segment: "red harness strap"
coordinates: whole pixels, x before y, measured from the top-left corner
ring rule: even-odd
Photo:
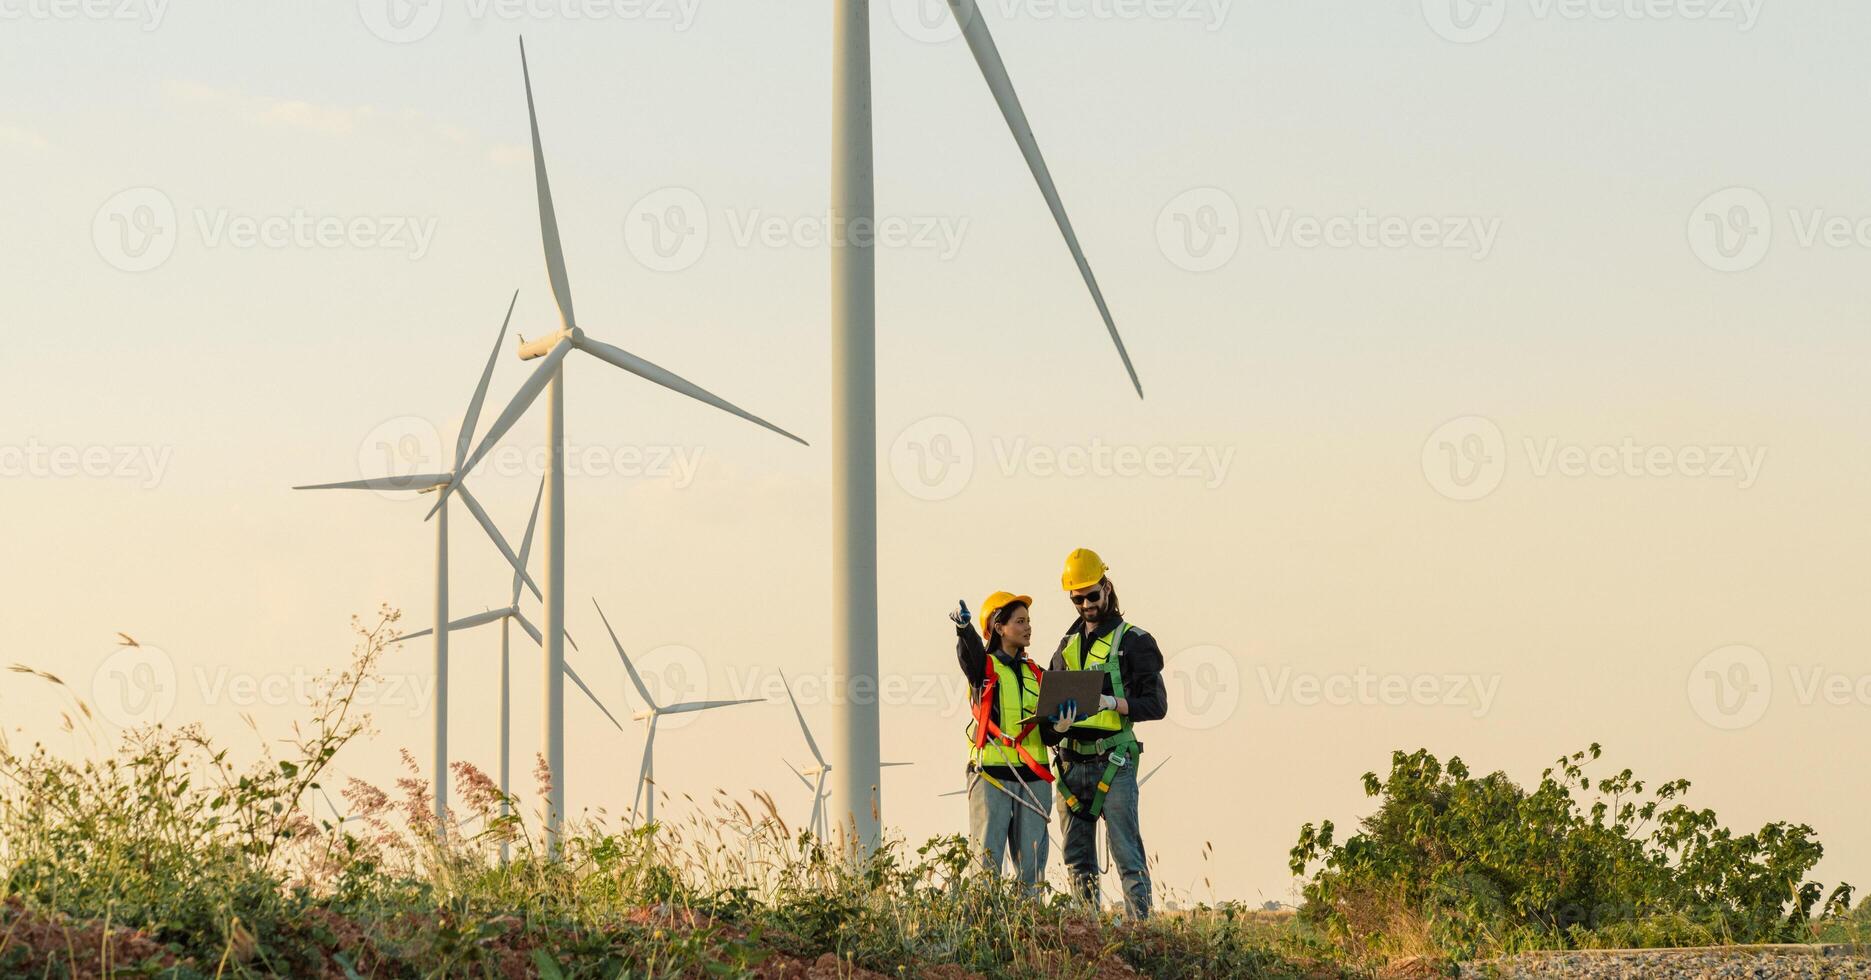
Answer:
[[[1050,769],[1036,760],[1022,743],[1037,725],[1037,719],[1030,719],[1020,730],[1018,735],[1010,738],[992,718],[992,708],[998,683],[998,671],[987,669],[985,673],[982,695],[974,709],[975,731],[974,747],[978,750],[984,747],[990,736],[1004,746],[1012,747],[1025,766],[1044,782],[1051,783],[1055,778]],[[1031,659],[1024,659],[1020,662],[1032,668],[1036,682],[1043,677],[1043,672]]]

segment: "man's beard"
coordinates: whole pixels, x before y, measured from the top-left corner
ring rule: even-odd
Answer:
[[[1086,609],[1080,614],[1088,625],[1099,625],[1108,615],[1108,603],[1100,602],[1093,608]]]

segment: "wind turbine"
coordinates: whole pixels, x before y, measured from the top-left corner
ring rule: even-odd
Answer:
[[[831,267],[833,370],[833,597],[843,614],[834,622],[833,675],[835,685],[863,691],[878,690],[876,501],[875,236],[856,233],[832,236]],[[831,216],[835,228],[875,228],[869,0],[834,0]],[[1143,397],[1140,382],[1102,293],[1077,238],[1003,62],[975,0],[947,0],[971,52],[1051,212],[1139,398]],[[877,700],[848,694],[833,719],[839,777],[832,786],[838,818],[856,821],[859,848],[867,854],[881,842],[881,800],[878,796],[880,724]]]
[[[655,823],[655,790],[653,770],[653,749],[658,719],[663,715],[695,712],[765,700],[760,698],[687,702],[665,706],[658,705],[637,672],[602,610],[594,597],[593,601],[632,683],[647,707],[633,716],[633,720],[647,721],[647,732],[637,789],[632,806],[633,815],[642,811],[646,823]],[[638,801],[647,795],[647,802],[643,810],[638,811]]]
[[[824,757],[816,743],[782,671],[781,677],[802,732],[816,765],[802,770],[788,761],[786,763],[800,781],[813,793],[814,801],[808,825],[821,840],[829,839],[830,820],[824,805],[831,795],[826,788],[827,778],[833,771],[833,767]],[[911,765],[903,762],[879,762],[879,768],[897,767]]]
[[[549,845],[555,852],[567,793],[564,754],[562,667],[564,663],[566,513],[564,487],[564,360],[575,349],[622,370],[778,433],[804,445],[804,440],[740,408],[665,369],[624,350],[586,335],[577,323],[547,173],[522,38],[520,48],[532,143],[539,215],[548,276],[561,320],[561,330],[520,345],[521,360],[542,360],[460,470],[465,475],[522,416],[543,391],[547,393],[546,514],[544,622],[546,641],[543,736],[551,781],[546,824]],[[441,512],[451,487],[445,485],[433,513]]]
[[[516,622],[543,649],[543,634],[527,618],[521,610],[519,604],[526,577],[523,572],[527,565],[544,491],[543,483],[536,497],[515,565],[509,604],[505,608],[490,610],[450,622],[448,632],[458,632],[497,622],[501,624],[501,642],[499,696],[499,742],[498,783],[502,796],[501,817],[509,813],[511,712],[510,688],[510,626]],[[565,673],[621,732],[623,727],[569,663],[565,665]],[[392,643],[415,639],[433,632],[433,627],[395,638]],[[501,845],[503,862],[508,856],[508,845],[504,840]]]
[[[467,454],[501,345],[504,341],[518,294],[516,290],[466,413],[457,440],[454,469],[446,473],[383,477],[326,484],[296,486],[294,490],[407,490],[425,493],[441,489],[441,495],[429,516],[441,515],[436,522],[436,571],[434,597],[434,622],[449,623],[448,511],[445,505],[449,491],[458,491],[473,517],[526,584],[538,592],[520,561],[480,504],[461,482],[466,473]],[[448,630],[434,632],[433,655],[436,684],[436,699],[434,723],[434,813],[438,828],[446,825],[448,765]]]

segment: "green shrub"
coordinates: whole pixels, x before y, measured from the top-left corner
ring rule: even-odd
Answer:
[[[1601,755],[1597,745],[1558,760],[1530,793],[1498,772],[1476,778],[1456,756],[1444,764],[1425,750],[1394,753],[1388,778],[1364,774],[1365,793],[1382,801],[1356,834],[1337,844],[1331,821],[1304,825],[1289,858],[1296,876],[1318,867],[1304,887],[1302,918],[1333,936],[1359,959],[1377,960],[1427,953],[1458,957],[1524,948],[1621,945],[1668,946],[1733,941],[1783,941],[1810,937],[1823,888],[1805,877],[1824,853],[1809,826],[1776,822],[1741,836],[1720,825],[1714,813],[1678,802],[1690,787],[1686,779],[1663,783],[1650,790],[1628,770],[1595,781],[1584,770]],[[1821,917],[1837,917],[1850,906],[1851,887],[1841,884],[1819,910]]]

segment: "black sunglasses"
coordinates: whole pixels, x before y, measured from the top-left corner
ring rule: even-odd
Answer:
[[[1103,591],[1100,589],[1095,589],[1087,593],[1070,595],[1069,597],[1075,606],[1080,606],[1094,604],[1098,603],[1103,597]]]

